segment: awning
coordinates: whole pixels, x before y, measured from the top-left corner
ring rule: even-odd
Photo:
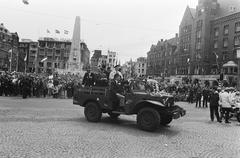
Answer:
[[[227,63],[223,64],[223,67],[238,67],[238,65],[232,61],[228,61]]]

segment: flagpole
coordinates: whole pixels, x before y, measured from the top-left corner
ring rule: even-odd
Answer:
[[[26,60],[25,63],[25,71],[24,71],[26,74]]]
[[[11,49],[10,62],[10,73],[12,70],[12,53],[13,49]]]

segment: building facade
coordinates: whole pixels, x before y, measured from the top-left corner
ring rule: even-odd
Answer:
[[[199,0],[196,9],[194,9],[187,7],[183,18],[179,28],[180,44],[180,49],[179,53],[182,57],[187,51],[186,55],[190,58],[189,63],[186,62],[182,67],[188,67],[189,71],[188,71],[187,75],[210,75],[219,74],[220,69],[222,69],[222,65],[228,61],[232,60],[236,61],[236,55],[234,59],[233,46],[233,40],[236,35],[234,30],[236,22],[240,21],[239,16],[237,16],[240,11],[240,4],[238,0],[232,0],[228,1],[220,0]],[[216,56],[220,57],[221,52],[225,52],[222,54],[227,54],[227,48],[231,55],[224,55],[224,60],[220,60],[216,62]],[[191,41],[186,45],[190,45],[188,47],[184,47],[184,39],[188,33],[187,41]],[[185,31],[184,28],[188,28],[189,26],[189,31]],[[192,16],[184,16],[189,13]],[[186,73],[179,73],[182,75],[186,75]],[[226,56],[230,56],[232,57],[227,59]],[[218,72],[215,70],[217,66]]]
[[[176,50],[178,51],[173,52],[172,60],[172,64],[164,64],[161,62],[169,62],[166,57],[156,52],[164,52],[163,40],[156,45],[153,45],[148,53],[148,65],[147,74],[151,75],[162,76],[162,73],[170,75],[189,76],[202,76],[219,74],[222,69],[222,66],[229,61],[237,62],[236,53],[239,47],[239,30],[240,20],[239,16],[240,12],[240,5],[239,0],[199,0],[196,8],[190,8],[187,6],[181,22],[179,26],[179,40],[176,45]],[[167,73],[162,69],[166,69]]]
[[[40,72],[44,72],[51,73],[55,71],[57,69],[64,69],[66,68],[66,64],[68,60],[71,46],[71,41],[62,41],[57,39],[49,38],[43,37],[45,38],[39,38],[38,43],[38,53],[36,61],[36,64],[35,62],[37,69],[35,70],[39,73]],[[41,62],[43,59],[47,59],[45,61]]]
[[[19,38],[17,33],[12,33],[3,25],[5,24],[0,24],[0,70],[9,71],[18,71],[18,54]]]
[[[176,34],[175,38],[169,39],[170,40],[165,40],[161,39],[156,45],[152,45],[151,49],[150,50],[147,54],[147,70],[146,74],[149,76],[165,77],[169,76],[173,74],[176,75],[178,70],[179,72],[180,70],[177,64],[178,63],[180,63],[178,55],[178,40],[179,42],[178,34]]]
[[[107,54],[107,67],[108,67],[112,68],[118,64],[117,61],[117,53],[112,51],[108,51]]]
[[[137,75],[137,77],[142,77],[146,76],[147,64],[147,58],[145,57],[141,57],[137,58],[137,60],[135,66],[136,71]]]
[[[99,63],[100,59],[102,56],[102,51],[100,50],[94,50],[94,53],[91,58],[91,71],[97,72],[99,68]]]
[[[33,42],[30,45],[28,68],[34,71],[39,73],[42,72],[46,72],[51,73],[58,69],[66,69],[67,67],[67,63],[69,59],[69,57],[71,46],[71,41],[69,40],[63,39],[59,40],[59,39],[50,38],[42,37],[44,38],[39,38],[38,43],[38,45],[37,50],[35,46],[37,44]],[[83,70],[84,70],[89,66],[89,62],[90,52],[87,47],[87,45],[83,42],[80,43],[81,49],[81,61],[83,65]],[[44,59],[46,59],[44,62],[40,62]],[[36,51],[37,55],[34,55]]]
[[[18,61],[19,67],[18,71],[21,72],[35,72],[36,66],[36,61],[38,53],[38,42],[35,42],[29,39],[22,39],[20,43],[19,41],[19,56]]]

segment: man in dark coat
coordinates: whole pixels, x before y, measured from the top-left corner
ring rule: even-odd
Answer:
[[[20,86],[22,90],[22,97],[23,99],[27,98],[27,97],[29,94],[31,90],[30,82],[31,84],[31,82],[28,76],[25,76],[21,79]]]
[[[199,106],[197,107],[201,108],[201,103],[202,91],[200,86],[198,86],[196,92],[196,108],[199,103]]]
[[[109,90],[109,99],[111,102],[112,109],[115,110],[119,107],[120,100],[119,99],[117,96],[117,93],[122,93],[123,91],[123,89],[120,83],[119,83],[121,79],[121,77],[117,72],[114,76],[114,78],[115,79],[111,80]]]
[[[214,113],[216,117],[216,118],[218,122],[221,122],[219,115],[218,109],[219,105],[219,96],[218,91],[214,90],[213,91],[210,96],[210,115],[211,121],[214,121]]]
[[[206,86],[203,90],[202,94],[203,96],[203,109],[204,107],[207,108],[208,107],[207,103],[209,98],[209,91],[207,87]]]

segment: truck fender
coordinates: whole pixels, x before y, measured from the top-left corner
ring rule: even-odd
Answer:
[[[151,107],[156,109],[160,109],[164,107],[164,106],[161,102],[149,100],[145,100],[137,102],[134,108],[133,112],[136,113],[140,110],[139,109],[143,108],[144,107]]]

